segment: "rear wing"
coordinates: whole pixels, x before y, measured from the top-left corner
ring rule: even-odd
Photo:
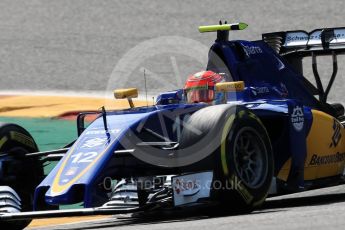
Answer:
[[[263,34],[262,39],[276,51],[280,55],[285,57],[288,62],[301,74],[303,75],[302,59],[308,56],[312,56],[312,68],[316,83],[316,88],[305,78],[305,85],[314,95],[318,95],[319,99],[322,104],[327,104],[327,98],[336,77],[338,69],[337,59],[337,55],[345,54],[345,27],[339,27],[337,28],[330,28],[318,29],[308,32],[300,30],[283,32],[276,32]],[[317,56],[321,56],[324,55],[332,55],[333,70],[328,85],[324,87],[318,72],[317,63]]]
[[[300,56],[311,56],[311,52],[317,55],[329,55],[334,53],[339,54],[345,54],[345,27],[339,27],[337,28],[330,28],[318,29],[308,32],[301,30],[281,32],[267,33],[262,35],[262,39],[267,43],[278,53],[282,55],[292,54],[296,54]]]

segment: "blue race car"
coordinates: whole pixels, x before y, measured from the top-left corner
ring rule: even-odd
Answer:
[[[31,136],[21,127],[4,123],[0,128],[0,227],[23,229],[32,218],[104,214],[132,213],[151,210],[212,207],[219,211],[249,212],[261,205],[268,196],[298,192],[342,183],[345,165],[344,122],[344,107],[340,104],[328,104],[327,98],[337,73],[337,55],[345,53],[345,28],[318,29],[308,33],[304,31],[292,31],[263,34],[263,39],[258,41],[228,41],[229,31],[246,29],[247,25],[242,23],[219,25],[198,27],[200,32],[217,32],[217,39],[210,49],[207,70],[189,76],[183,89],[162,93],[153,106],[135,108],[131,100],[139,94],[136,88],[115,90],[115,99],[127,98],[132,108],[119,111],[107,111],[103,108],[96,119],[86,127],[85,119],[90,113],[81,113],[77,119],[78,139],[64,148],[46,152],[38,152],[37,147]],[[317,68],[317,56],[330,55],[333,59],[333,72],[327,87],[323,86]],[[302,61],[303,57],[312,57],[312,65],[316,86],[304,78]],[[43,164],[58,159],[57,166],[43,179]],[[81,203],[85,208],[68,210],[57,210],[60,205]]]

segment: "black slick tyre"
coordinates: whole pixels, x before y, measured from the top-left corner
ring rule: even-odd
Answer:
[[[33,152],[38,152],[38,148],[32,136],[23,128],[15,124],[0,123],[0,160],[2,165],[1,169],[0,186],[7,186],[14,190],[16,194],[20,197],[21,209],[17,211],[33,211],[33,204],[34,192],[36,187],[44,177],[43,167],[38,158],[29,158],[25,157],[25,154]],[[32,220],[20,220],[18,221],[12,221],[0,222],[0,229],[5,229],[16,230],[25,228]]]
[[[236,105],[218,105],[204,108],[191,115],[186,121],[186,126],[193,127],[193,129],[183,129],[181,137],[181,148],[192,152],[191,145],[198,151],[202,149],[209,152],[212,155],[207,160],[209,167],[213,170],[214,174],[211,190],[212,199],[220,204],[220,210],[227,212],[241,213],[245,212],[249,212],[259,206],[264,202],[270,188],[273,175],[273,154],[271,145],[267,131],[259,118],[245,107]]]

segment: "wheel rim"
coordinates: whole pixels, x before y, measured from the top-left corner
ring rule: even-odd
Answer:
[[[235,169],[242,182],[246,185],[251,188],[256,188],[261,186],[265,181],[267,175],[268,169],[268,163],[265,144],[260,136],[257,131],[252,128],[248,127],[243,127],[237,134],[234,142],[234,146],[233,153],[235,165]]]

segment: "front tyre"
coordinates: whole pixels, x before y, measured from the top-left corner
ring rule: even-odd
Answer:
[[[38,152],[38,148],[32,136],[23,128],[14,124],[0,123],[0,162],[2,166],[0,169],[0,188],[6,188],[7,193],[11,189],[15,190],[10,193],[14,197],[18,196],[19,198],[18,202],[19,206],[14,207],[11,209],[6,208],[8,212],[27,211],[33,211],[33,204],[34,192],[36,187],[44,177],[43,167],[41,161],[37,158],[26,158],[24,154],[32,152]],[[25,220],[18,221],[12,221],[0,222],[0,229],[16,230],[25,228],[31,221]]]
[[[231,105],[222,105],[210,106],[199,110],[190,116],[186,121],[186,128],[182,132],[180,145],[181,151],[189,154],[200,151],[200,154],[205,154],[206,168],[212,169],[214,173],[213,183],[211,187],[211,197],[222,206],[220,210],[238,213],[249,212],[263,203],[268,193],[273,175],[273,154],[271,145],[267,131],[258,117],[246,108],[239,105]],[[202,160],[194,165],[202,165]]]
[[[223,190],[218,192],[219,197],[230,210],[236,209],[239,211],[250,211],[259,206],[264,202],[270,188],[273,175],[273,153],[268,134],[265,128],[257,116],[245,108],[237,108],[235,114],[230,116],[226,122],[229,123],[229,119],[233,120],[231,126],[224,126],[223,133],[223,139],[219,150],[220,158],[221,170],[218,170],[218,177],[227,187]]]

